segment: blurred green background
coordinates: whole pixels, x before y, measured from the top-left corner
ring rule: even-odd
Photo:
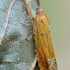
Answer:
[[[49,20],[50,24],[50,28],[52,41],[55,53],[58,66],[58,70],[70,70],[70,60],[69,62],[70,58],[70,0],[41,0],[41,7],[44,11]]]

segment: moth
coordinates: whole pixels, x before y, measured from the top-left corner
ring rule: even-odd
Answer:
[[[49,26],[48,21],[48,20],[45,15],[42,9],[38,8],[36,8],[36,18],[33,25],[33,29],[35,42],[36,49],[36,53],[38,64],[40,68],[40,70],[58,70],[57,65],[57,64],[54,52],[51,39],[50,34]]]

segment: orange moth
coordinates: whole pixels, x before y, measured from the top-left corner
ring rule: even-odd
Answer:
[[[50,32],[49,28],[48,21],[42,9],[36,8],[36,19],[33,25],[34,36],[35,40],[36,51],[37,59],[40,69],[41,70],[58,70],[57,67],[56,59],[55,56],[52,44],[50,36]]]

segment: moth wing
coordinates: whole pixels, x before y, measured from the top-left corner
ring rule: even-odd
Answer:
[[[43,12],[41,17],[40,15],[40,22],[41,20],[40,28],[42,29],[40,29],[43,34],[43,38],[41,39],[45,42],[43,43],[47,46],[45,46],[46,48],[43,47],[46,59],[47,60],[51,59],[51,63],[53,67],[51,68],[55,68],[57,70],[57,65],[55,56],[52,44],[50,33],[49,27],[48,20],[44,14]],[[50,56],[48,56],[46,52],[47,50],[48,48],[48,52]],[[49,59],[46,58],[49,57]]]
[[[43,42],[42,44],[41,36],[39,30],[39,21],[36,21],[33,25],[34,34],[35,42],[36,49],[37,51],[36,50],[37,56],[37,58],[39,66],[42,70],[45,70],[45,67],[43,66],[46,66],[46,61],[43,51],[42,46],[43,48]]]

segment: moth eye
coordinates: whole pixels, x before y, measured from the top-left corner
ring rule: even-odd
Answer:
[[[36,15],[40,14],[39,13],[39,9],[40,9],[37,5],[36,10]]]

